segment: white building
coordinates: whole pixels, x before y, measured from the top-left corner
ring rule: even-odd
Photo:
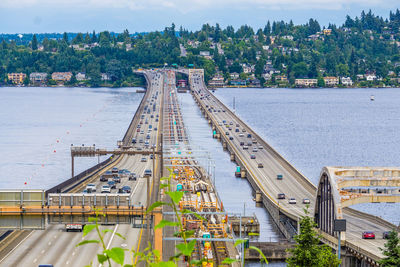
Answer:
[[[104,73],[101,73],[101,80],[106,81],[112,80],[111,79],[108,74]]]
[[[373,81],[377,79],[376,75],[374,74],[368,74],[365,76],[367,81]]]
[[[351,78],[349,77],[342,77],[340,78],[342,85],[347,86],[352,86],[353,84],[353,82]]]
[[[78,73],[74,76],[76,76],[76,80],[78,81],[82,81],[86,80],[86,74],[84,73]]]

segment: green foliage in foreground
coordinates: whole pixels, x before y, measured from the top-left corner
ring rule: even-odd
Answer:
[[[397,232],[393,230],[389,233],[388,240],[385,244],[385,248],[380,250],[384,251],[383,252],[384,257],[385,256],[379,263],[382,267],[395,267],[400,266],[400,240],[398,236],[398,232]]]
[[[290,251],[292,255],[287,261],[289,267],[335,267],[339,266],[340,262],[336,255],[332,253],[332,249],[326,245],[320,245],[320,239],[314,229],[316,225],[312,217],[308,216],[309,212],[307,207],[305,210],[306,215],[301,218],[300,225],[300,233],[294,237],[296,243],[295,248],[291,249]]]
[[[162,206],[169,206],[174,212],[176,217],[176,221],[163,220],[154,228],[157,229],[167,227],[174,227],[178,231],[173,235],[182,237],[182,242],[176,245],[177,254],[170,258],[169,261],[162,261],[161,256],[159,251],[152,248],[151,244],[142,251],[136,251],[134,248],[130,249],[124,249],[119,247],[107,248],[104,242],[104,238],[107,233],[114,232],[110,229],[101,230],[99,226],[99,218],[102,214],[101,210],[97,210],[95,218],[89,218],[89,222],[94,223],[85,225],[83,232],[83,237],[87,236],[92,231],[96,231],[98,239],[84,240],[76,246],[91,244],[99,244],[104,251],[96,256],[100,264],[108,264],[108,266],[115,266],[132,267],[144,262],[145,266],[158,267],[177,267],[180,260],[184,260],[194,266],[201,266],[206,259],[194,260],[192,257],[197,240],[193,239],[189,241],[188,239],[193,237],[194,231],[185,230],[182,224],[182,216],[185,214],[192,214],[200,220],[206,220],[199,215],[188,210],[179,210],[179,205],[184,193],[176,191],[172,191],[171,180],[175,174],[170,170],[170,176],[161,178],[161,182],[160,189],[165,189],[165,193],[169,198],[168,202],[159,201],[152,204],[146,211],[147,217],[155,209]],[[257,248],[251,246],[245,250],[253,249],[259,252],[262,258],[261,262],[268,263],[266,256]],[[229,264],[239,261],[235,259],[227,258],[223,262],[223,264]],[[131,264],[124,264],[126,255],[127,253],[131,260]],[[235,246],[243,245],[246,240],[237,240]],[[114,233],[120,238],[125,239],[120,233]],[[86,266],[93,266],[92,262]]]

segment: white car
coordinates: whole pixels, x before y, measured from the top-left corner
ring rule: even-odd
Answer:
[[[111,193],[111,188],[107,185],[103,185],[101,191],[101,193]]]
[[[96,188],[95,184],[89,184],[86,186],[86,190],[89,191],[89,190],[93,192],[97,191],[96,190]]]
[[[306,198],[303,199],[303,204],[310,204],[310,199]]]
[[[297,202],[295,198],[290,198],[288,203],[291,204],[296,204]]]

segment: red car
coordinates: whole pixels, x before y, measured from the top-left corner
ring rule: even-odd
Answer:
[[[374,232],[366,231],[362,233],[362,238],[365,239],[375,239],[375,234]]]

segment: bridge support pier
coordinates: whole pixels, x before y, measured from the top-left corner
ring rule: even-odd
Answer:
[[[257,190],[255,193],[255,202],[258,203],[262,203],[262,196],[261,191]]]
[[[227,150],[227,143],[223,141],[223,149],[226,150]]]

